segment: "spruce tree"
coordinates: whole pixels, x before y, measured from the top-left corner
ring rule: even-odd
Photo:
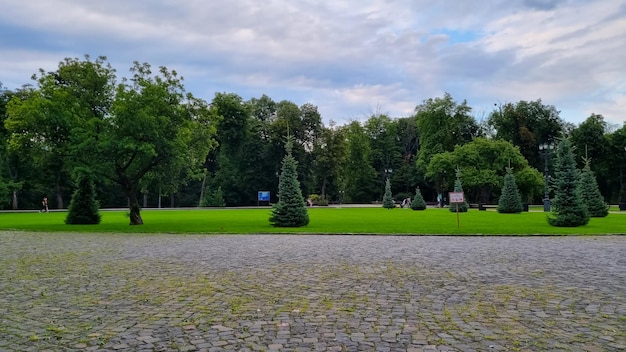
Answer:
[[[387,178],[385,186],[385,192],[383,198],[383,207],[389,209],[394,209],[395,207],[395,203],[392,195],[391,188],[391,184],[389,178]]]
[[[608,214],[608,207],[603,198],[600,192],[594,172],[590,169],[590,159],[585,158],[585,165],[580,175],[579,184],[583,201],[585,202],[588,212],[591,217],[606,217]]]
[[[585,225],[589,222],[589,214],[585,203],[582,197],[579,185],[579,173],[576,167],[575,159],[569,139],[565,138],[558,145],[556,151],[555,173],[556,177],[555,184],[555,196],[552,205],[552,213],[548,218],[548,223],[553,226],[564,227],[575,227]]]
[[[297,176],[297,162],[292,155],[292,139],[288,137],[285,148],[288,154],[283,158],[281,172],[279,181],[278,198],[278,203],[274,206],[269,222],[276,227],[297,227],[306,226],[309,222],[309,218],[308,213]]]
[[[518,213],[522,212],[523,208],[520,194],[511,168],[507,168],[507,172],[504,178],[503,186],[498,204],[497,211],[500,213]]]
[[[421,193],[419,186],[416,187],[415,195],[411,203],[411,209],[414,210],[425,210],[426,208],[426,203]]]
[[[65,224],[99,224],[101,220],[101,216],[99,213],[99,205],[96,197],[96,193],[94,183],[91,177],[88,173],[80,173],[77,177],[77,187],[72,196],[68,209],[68,213],[65,220]]]
[[[462,203],[451,203],[449,205],[449,209],[452,213],[457,211],[457,204],[458,204],[458,211],[461,212],[467,212],[469,207],[466,197],[464,197],[464,202]],[[461,176],[461,170],[457,168],[456,173],[456,178],[454,188],[454,192],[463,192],[462,183],[460,178]]]

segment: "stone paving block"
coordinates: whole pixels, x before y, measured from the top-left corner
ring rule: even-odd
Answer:
[[[364,351],[466,351],[509,350],[513,342],[520,350],[617,351],[626,346],[623,330],[626,302],[623,293],[626,270],[620,261],[626,251],[626,236],[586,237],[415,237],[280,235],[245,236],[161,235],[142,236],[16,233],[0,232],[0,290],[5,293],[0,298],[0,351],[85,350],[142,350],[259,351],[263,350]],[[20,271],[6,269],[20,266]]]

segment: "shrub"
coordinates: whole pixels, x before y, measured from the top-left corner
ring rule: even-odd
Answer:
[[[501,195],[498,204],[497,211],[500,213],[518,213],[522,212],[523,208],[520,195],[518,189],[517,185],[515,181],[515,177],[512,172],[512,168],[507,168],[507,172],[504,177],[504,181]]]
[[[391,184],[389,178],[387,178],[385,186],[385,193],[383,197],[383,207],[389,209],[394,209],[395,207],[395,202],[392,196],[391,189]]]
[[[99,224],[101,220],[101,216],[99,213],[99,205],[96,199],[96,195],[94,183],[91,177],[88,173],[81,173],[77,178],[77,187],[72,196],[68,209],[68,213],[64,223],[69,224]]]
[[[426,203],[421,193],[419,186],[416,187],[415,195],[411,203],[411,209],[416,210],[425,210],[426,208]]]

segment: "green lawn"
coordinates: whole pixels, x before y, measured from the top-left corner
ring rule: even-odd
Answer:
[[[559,228],[548,225],[545,212],[534,211],[517,214],[500,214],[493,210],[483,211],[472,209],[468,212],[459,214],[460,227],[457,227],[457,214],[444,209],[428,209],[424,211],[413,211],[408,209],[354,208],[315,207],[309,209],[310,225],[300,228],[276,228],[271,226],[268,221],[271,209],[209,209],[187,210],[143,210],[142,214],[145,224],[141,226],[129,226],[126,211],[102,211],[102,223],[98,225],[64,225],[65,212],[54,212],[48,213],[26,212],[17,213],[9,212],[0,213],[0,230],[21,230],[59,232],[172,233],[221,233],[230,234],[277,233],[354,234],[460,234],[483,235],[559,235],[626,234],[626,213],[611,213],[605,218],[592,218],[587,226],[572,228]]]

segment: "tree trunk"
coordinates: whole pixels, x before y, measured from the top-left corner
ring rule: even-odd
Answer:
[[[147,208],[148,206],[148,195],[147,193],[143,193],[143,208]]]
[[[324,177],[322,182],[321,193],[321,197],[324,199],[326,199],[326,193],[327,177]]]
[[[175,204],[175,195],[173,192],[170,196],[170,207],[173,208],[174,208]]]
[[[200,197],[198,205],[198,207],[201,207],[202,205],[206,184],[207,172],[205,169],[205,171],[201,187]]]
[[[62,187],[60,183],[60,175],[58,179],[57,178],[56,189],[57,209],[63,209],[64,203],[63,205],[63,200]]]
[[[18,197],[17,190],[13,190],[12,195],[12,208],[13,210],[17,210],[18,208]]]
[[[140,214],[140,208],[136,194],[137,193],[133,191],[135,190],[131,190],[127,192],[128,194],[129,203],[130,217],[130,225],[143,225],[143,221]]]

